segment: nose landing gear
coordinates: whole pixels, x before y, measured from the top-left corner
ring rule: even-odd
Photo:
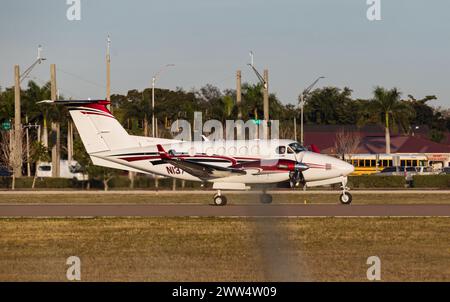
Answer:
[[[342,187],[341,185],[342,191],[342,192],[339,198],[340,202],[345,205],[350,205],[352,201],[352,196],[349,192],[348,193],[349,189],[346,185],[347,185],[347,177],[345,177],[342,182]]]

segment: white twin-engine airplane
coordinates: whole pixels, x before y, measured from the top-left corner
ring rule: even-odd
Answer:
[[[44,101],[42,102],[67,105],[87,152],[95,165],[136,172],[161,175],[178,179],[213,183],[213,188],[218,190],[213,199],[215,205],[222,206],[228,202],[220,190],[246,190],[250,184],[272,184],[289,180],[292,187],[302,184],[307,187],[320,186],[338,183],[342,184],[342,192],[339,199],[342,204],[350,204],[353,199],[347,188],[347,176],[354,171],[354,167],[346,162],[336,158],[309,151],[296,141],[283,139],[271,140],[244,140],[186,141],[129,135],[107,108],[109,101],[97,100],[61,101]],[[272,203],[272,197],[264,191],[259,200],[263,203]]]

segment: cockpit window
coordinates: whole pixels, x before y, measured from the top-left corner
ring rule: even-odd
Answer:
[[[289,144],[289,146],[295,153],[299,153],[303,151],[307,151],[307,149],[299,144],[298,142],[294,142],[294,143]]]

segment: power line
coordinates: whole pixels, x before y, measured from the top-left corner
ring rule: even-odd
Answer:
[[[58,90],[63,92],[63,94],[71,95],[70,96],[70,97],[77,98],[76,94],[69,90],[65,88],[60,88],[62,87],[58,85]],[[48,86],[50,85],[48,79],[47,81],[35,76],[32,76],[31,79],[37,80],[43,84],[43,86]]]
[[[103,88],[107,88],[105,87],[107,86],[99,84],[95,82],[84,78],[80,76],[70,72],[68,72],[59,68],[57,68],[57,70],[65,74],[82,81],[89,84],[99,87]]]

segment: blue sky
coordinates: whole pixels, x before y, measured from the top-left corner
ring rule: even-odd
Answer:
[[[412,94],[418,98],[430,94],[436,94],[440,100],[432,103],[437,106],[450,107],[450,2],[446,0],[381,0],[381,21],[369,22],[366,17],[367,0],[222,0],[189,0],[141,1],[81,0],[81,21],[68,21],[66,17],[67,0],[3,0],[0,5],[0,86],[5,87],[13,84],[13,64],[20,64],[22,71],[34,61],[38,44],[42,44],[48,61],[34,70],[32,76],[39,83],[49,79],[49,63],[57,64],[58,85],[62,94],[78,98],[105,98],[105,61],[106,36],[110,33],[112,40],[112,93],[125,93],[128,89],[149,87],[152,75],[163,65],[170,63],[177,65],[162,74],[157,86],[172,89],[178,86],[188,90],[210,83],[221,88],[235,88],[235,70],[242,69],[244,82],[257,82],[256,78],[247,66],[250,49],[255,53],[255,65],[259,69],[269,68],[270,91],[276,93],[283,103],[295,103],[300,91],[318,76],[327,76],[320,85],[347,86],[353,89],[355,97],[369,98],[375,85],[398,88],[405,94]],[[82,76],[84,81],[67,74]]]

